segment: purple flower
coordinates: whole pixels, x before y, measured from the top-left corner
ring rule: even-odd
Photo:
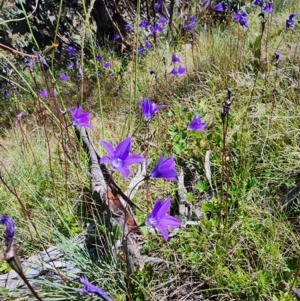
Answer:
[[[185,67],[180,65],[178,68],[177,73],[178,77],[179,76],[186,74],[186,68]]]
[[[124,29],[129,32],[132,30],[132,26],[129,24],[125,24]]]
[[[144,47],[140,46],[138,48],[138,54],[144,54],[146,49]]]
[[[184,28],[185,31],[189,31],[190,30],[195,29],[196,25],[196,18],[195,16],[191,16],[190,20],[188,22]]]
[[[153,209],[146,221],[146,226],[151,226],[158,230],[163,236],[163,237],[166,242],[168,239],[168,234],[167,229],[170,228],[176,228],[181,226],[181,221],[167,214],[170,208],[171,202],[170,198],[167,198],[164,203],[158,198],[156,201]]]
[[[10,99],[10,93],[7,89],[3,89],[3,91],[4,97],[8,99],[9,97]]]
[[[139,25],[141,27],[146,29],[150,24],[149,22],[143,19],[142,19]]]
[[[262,13],[272,13],[273,9],[270,3],[271,2],[267,2],[262,11]]]
[[[102,58],[103,57],[99,54],[97,54],[95,58],[97,62],[101,62]]]
[[[84,276],[82,277],[80,277],[80,283],[84,285],[84,288],[82,289],[77,289],[77,292],[81,294],[93,294],[99,296],[102,300],[107,301],[112,301],[112,299],[102,290],[89,282],[87,278]]]
[[[110,62],[103,62],[103,66],[104,68],[108,68],[110,66]]]
[[[205,0],[201,5],[201,7],[206,7],[210,2],[210,0]]]
[[[46,89],[44,89],[40,91],[40,97],[44,98],[48,98],[49,94],[48,96],[48,93]]]
[[[152,26],[151,25],[150,30],[151,34],[157,33],[161,33],[163,31],[163,27],[159,24],[156,24]]]
[[[181,63],[181,59],[180,61],[179,57],[177,57],[173,52],[171,59],[172,63],[177,63],[175,62]]]
[[[234,13],[234,20],[239,22],[240,25],[247,28],[249,27],[247,20],[247,18],[248,16],[246,12],[240,12],[238,13]]]
[[[164,158],[162,154],[160,154],[160,157],[156,165],[152,170],[150,173],[150,178],[155,179],[160,178],[171,181],[176,182],[177,182],[177,172],[175,169],[175,164],[174,159],[175,158],[171,157]]]
[[[176,76],[180,76],[186,74],[186,69],[185,67],[180,65],[177,70],[175,66],[170,73],[171,75]]]
[[[71,46],[68,46],[66,50],[67,51],[69,55],[71,55],[75,52],[75,48]]]
[[[18,114],[17,115],[16,117],[18,121],[20,121],[23,115],[23,112],[22,112]]]
[[[206,125],[206,123],[201,123],[201,116],[199,115],[195,115],[193,118],[193,119],[190,123],[187,128],[189,130],[205,132],[205,129],[204,129]]]
[[[2,68],[2,72],[4,73],[8,73],[10,70],[6,64],[4,64]]]
[[[263,0],[254,0],[252,3],[253,6],[262,6],[263,2]]]
[[[32,70],[33,66],[33,60],[31,58],[27,58],[25,59],[26,65],[30,70]]]
[[[164,105],[158,105],[152,102],[147,98],[143,98],[145,99],[143,101],[139,101],[139,105],[142,111],[142,114],[145,120],[148,121],[152,118],[157,111],[166,106]]]
[[[280,55],[279,53],[275,52],[274,55],[274,61],[277,63],[279,61]]]
[[[296,13],[292,13],[286,21],[286,30],[293,29],[294,29],[295,25],[295,21],[294,18],[300,14]]]
[[[14,231],[15,225],[12,219],[7,215],[2,215],[0,219],[0,224],[4,225],[6,226],[5,235],[5,242],[7,249],[6,248],[6,253],[9,253],[10,250],[12,245],[14,235]]]
[[[63,82],[67,80],[68,80],[68,75],[65,73],[61,73],[60,78],[61,81]]]
[[[37,55],[39,61],[44,69],[46,70],[50,69],[50,67],[46,61],[45,58],[39,55]]]
[[[119,40],[120,39],[120,35],[119,34],[115,34],[114,36],[114,40]]]
[[[214,6],[214,11],[217,12],[223,12],[224,11],[222,2],[220,3],[218,3],[218,4]]]
[[[158,9],[160,9],[162,5],[162,1],[160,0],[158,1],[156,1],[155,4],[155,10],[156,12],[160,10]]]
[[[102,140],[98,142],[103,146],[106,151],[108,155],[101,158],[100,161],[101,164],[110,163],[112,169],[119,171],[124,178],[128,178],[130,173],[127,167],[129,165],[140,163],[144,162],[145,160],[142,156],[135,154],[129,155],[130,151],[131,143],[131,138],[129,137],[122,140],[114,150],[113,146],[109,142]]]
[[[150,42],[146,41],[145,43],[145,47],[147,50],[151,50],[152,48],[152,44],[151,46]]]
[[[67,66],[67,69],[70,70],[74,67],[74,62],[70,61]]]
[[[159,16],[159,23],[162,25],[164,25],[168,23],[168,20],[162,16]]]
[[[80,106],[77,108],[70,108],[69,110],[71,114],[72,118],[72,121],[73,125],[78,125],[76,126],[82,127],[91,128],[89,121],[91,114],[91,113],[86,112],[88,113],[83,112],[82,107]]]
[[[295,297],[296,297],[297,300],[300,300],[300,292],[298,290],[294,290],[293,292]]]

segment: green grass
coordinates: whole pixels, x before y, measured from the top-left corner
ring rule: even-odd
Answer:
[[[31,78],[27,71],[22,74],[29,86],[36,86],[39,91],[47,83],[51,91],[57,86],[60,96],[41,101],[25,92],[14,96],[14,101],[4,104],[8,109],[0,119],[3,125],[0,143],[0,176],[9,188],[0,185],[0,212],[9,214],[16,223],[15,245],[22,260],[51,245],[61,246],[67,258],[73,259],[88,279],[103,289],[115,300],[192,300],[203,295],[205,300],[257,300],[294,301],[291,291],[299,285],[299,205],[286,210],[281,209],[278,202],[282,196],[299,181],[300,153],[299,82],[299,23],[294,31],[284,32],[285,19],[291,12],[300,11],[298,1],[292,1],[268,18],[262,42],[260,65],[256,64],[257,47],[254,42],[260,34],[260,25],[254,12],[249,17],[250,29],[246,30],[229,20],[225,25],[217,24],[205,31],[198,28],[196,42],[191,47],[187,36],[176,39],[172,45],[161,39],[155,49],[144,56],[139,56],[135,66],[135,56],[128,54],[121,57],[107,49],[101,50],[105,60],[110,61],[115,73],[114,78],[93,59],[91,64],[82,59],[86,76],[83,82],[77,81],[75,72],[67,83],[60,83],[53,71],[51,76],[35,71],[35,79]],[[105,229],[101,223],[101,214],[94,205],[89,192],[88,160],[75,137],[68,115],[59,115],[57,108],[75,107],[79,102],[87,112],[93,112],[92,121],[91,140],[100,154],[105,154],[97,142],[102,138],[115,145],[128,136],[133,136],[133,153],[148,153],[149,169],[154,166],[160,153],[176,158],[178,172],[182,168],[187,174],[186,163],[192,164],[198,174],[197,189],[188,191],[189,201],[200,206],[203,212],[198,226],[183,227],[166,244],[160,236],[145,233],[142,254],[163,259],[161,264],[147,265],[141,270],[137,269],[130,277],[130,285],[123,254],[116,254],[113,244],[120,236],[119,230]],[[142,224],[156,198],[172,197],[174,213],[178,202],[177,185],[163,181],[151,181],[139,190],[133,200],[146,212],[135,212],[136,219]],[[74,241],[74,236],[85,229],[87,223],[91,222],[91,210],[99,226],[99,230],[109,249],[97,259],[91,259],[85,249]],[[45,282],[40,294],[44,300],[94,300],[86,296],[82,297],[74,291],[81,285],[74,281],[59,285]],[[148,133],[133,95],[135,91],[139,99],[148,97],[156,103],[167,105],[151,121]],[[220,114],[227,87],[232,89],[233,97],[225,139],[226,158],[222,158],[224,151],[224,127]],[[181,58],[188,71],[186,76],[175,78],[164,74],[171,71],[169,59],[173,51]],[[208,202],[202,201],[204,192],[208,192],[209,185],[205,176],[204,159],[207,150],[211,151],[211,170],[215,196]],[[185,131],[194,114],[201,114],[207,124],[206,133]],[[129,182],[114,173],[114,179],[125,191]],[[272,62],[273,51],[278,51],[281,56],[278,65]],[[26,112],[20,123],[12,117],[21,110]],[[0,273],[9,269],[5,262],[0,262]],[[100,69],[102,73],[98,79],[93,77],[94,71]],[[169,60],[165,66],[161,61],[164,55]],[[156,76],[150,74],[150,70],[156,71]],[[90,27],[85,28],[90,35]]]

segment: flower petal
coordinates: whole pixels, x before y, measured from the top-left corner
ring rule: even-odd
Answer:
[[[171,202],[170,198],[167,198],[163,204],[161,206],[159,210],[156,215],[157,218],[160,219],[168,212],[170,208]]]
[[[130,151],[131,143],[131,137],[127,137],[127,138],[120,142],[116,148],[114,155],[116,158],[120,158],[123,162],[128,156]]]
[[[111,164],[111,160],[110,157],[106,156],[102,156],[104,157],[101,157],[100,162],[100,164],[104,164],[109,163]]]
[[[169,169],[167,170],[161,171],[161,172],[158,177],[164,179],[169,180],[174,182],[178,182],[177,178],[176,180],[177,174],[178,173],[174,170]]]
[[[114,149],[112,145],[108,142],[104,140],[100,140],[99,143],[101,144],[108,154],[108,158],[109,157],[112,159],[114,156]]]
[[[145,160],[145,158],[141,156],[136,154],[132,154],[127,157],[128,158],[123,161],[124,165],[130,165],[144,162]]]
[[[163,202],[158,198],[157,198],[152,211],[150,215],[150,216],[154,216],[156,217],[160,209],[163,204]]]
[[[161,233],[165,241],[169,240],[168,239],[168,233],[166,229],[162,227],[158,226],[157,227],[157,228]]]
[[[130,172],[128,168],[124,167],[120,167],[117,169],[121,174],[124,179],[125,177],[125,179],[129,177]]]
[[[165,228],[173,228],[180,227],[181,225],[181,221],[174,217],[167,215],[165,216],[161,219],[160,224],[164,226],[165,225],[166,225]]]

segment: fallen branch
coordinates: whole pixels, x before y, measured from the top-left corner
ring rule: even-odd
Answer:
[[[123,245],[123,250],[126,256],[130,271],[134,271],[133,261],[131,257],[133,254],[139,263],[140,267],[144,266],[142,260],[139,260],[141,257],[135,238],[135,234],[141,234],[140,230],[131,212],[129,205],[137,207],[121,190],[118,186],[112,179],[105,165],[99,163],[100,161],[100,157],[95,150],[90,140],[86,129],[78,126],[74,126],[76,135],[88,157],[90,166],[91,187],[93,199],[96,202],[105,210],[110,213],[110,220],[111,224],[117,224],[123,232],[123,238],[126,238],[126,242]],[[127,205],[122,203],[119,197],[119,195],[126,201]]]

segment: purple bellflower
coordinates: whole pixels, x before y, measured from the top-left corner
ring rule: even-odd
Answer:
[[[2,68],[2,72],[7,74],[7,72],[8,74],[10,70],[6,64],[4,64]]]
[[[217,12],[223,12],[224,11],[222,2],[218,3],[218,4],[214,6],[214,11]]]
[[[89,121],[91,114],[91,113],[86,112],[88,113],[83,112],[82,107],[80,106],[77,108],[70,108],[69,110],[71,114],[72,118],[72,124],[81,127],[91,128]]]
[[[41,67],[42,67],[46,70],[50,69],[50,67],[48,63],[46,61],[44,57],[38,54],[37,56],[39,61],[41,65]]]
[[[171,57],[172,64],[173,63],[177,63],[175,62],[181,63],[181,61],[179,57],[178,57],[173,53]]]
[[[48,93],[46,89],[44,89],[40,91],[40,97],[44,98],[48,98],[49,97]]]
[[[247,20],[248,15],[247,14],[246,12],[240,12],[238,13],[234,13],[234,20],[238,22],[239,22],[239,24],[243,27],[244,27],[248,28],[249,26]]]
[[[75,52],[75,48],[71,46],[68,46],[66,50],[69,55],[71,55]]]
[[[189,125],[188,125],[187,129],[189,130],[205,132],[205,129],[204,129],[206,125],[206,123],[202,123],[201,120],[201,116],[199,115],[195,115],[193,118],[193,119]]]
[[[33,59],[29,58],[25,58],[26,67],[28,67],[31,71],[33,68]]]
[[[155,2],[155,11],[158,12],[162,6],[162,2],[163,1],[159,0]]]
[[[262,13],[272,13],[273,11],[273,9],[270,3],[271,2],[267,2],[264,7],[262,11]]]
[[[12,245],[14,235],[14,231],[15,225],[12,219],[7,215],[2,215],[0,219],[0,224],[4,225],[6,226],[5,235],[5,243],[7,248],[5,252],[8,253],[10,252]]]
[[[104,68],[108,68],[110,66],[110,62],[103,62],[103,66]]]
[[[176,76],[180,76],[186,74],[186,68],[184,66],[180,65],[176,70],[176,67],[174,67],[170,73],[171,75]]]
[[[210,2],[210,0],[205,0],[201,5],[202,8],[206,7]]]
[[[9,97],[10,99],[10,93],[7,89],[3,89],[3,91],[4,97],[8,99]]]
[[[293,291],[295,297],[296,297],[297,300],[300,300],[300,291],[296,290]]]
[[[159,23],[162,25],[164,25],[168,23],[168,20],[162,16],[159,16]]]
[[[102,58],[103,57],[99,54],[97,54],[95,58],[98,63],[101,62]]]
[[[70,61],[67,66],[67,69],[70,70],[74,67],[74,62]]]
[[[175,178],[177,177],[177,172],[175,169],[175,165],[174,158],[172,157],[168,157],[164,158],[162,154],[160,154],[160,157],[156,165],[152,170],[150,173],[150,178],[155,179],[160,178],[171,181],[175,182],[179,181]]]
[[[176,228],[181,226],[181,221],[167,214],[170,208],[171,202],[170,198],[167,198],[164,203],[158,198],[156,201],[153,209],[146,221],[146,226],[151,226],[158,230],[162,234],[165,241],[169,240],[168,239],[168,234],[167,229],[170,228]]]
[[[128,32],[132,31],[132,26],[129,24],[125,24],[124,27],[124,29]]]
[[[263,0],[254,0],[252,3],[253,6],[262,6],[263,2]]]
[[[128,137],[121,141],[115,149],[109,142],[102,140],[98,142],[103,146],[106,151],[108,155],[104,156],[100,159],[100,164],[110,163],[112,169],[120,172],[123,178],[128,178],[130,172],[127,166],[130,165],[144,162],[146,160],[142,156],[135,154],[129,155],[130,151],[131,143],[131,139],[132,138]]]
[[[138,52],[137,50],[138,54],[144,54],[146,50],[144,47],[140,46],[138,48]]]
[[[115,41],[120,39],[121,38],[119,34],[116,33],[114,36],[114,39]]]
[[[145,47],[147,50],[151,50],[152,48],[152,46],[150,42],[146,41],[145,43]]]
[[[102,300],[107,301],[112,301],[112,299],[102,290],[96,286],[90,283],[86,277],[84,276],[82,277],[80,277],[80,283],[84,285],[84,288],[82,289],[77,289],[77,292],[81,294],[93,294],[99,296]]]
[[[160,33],[163,31],[163,26],[162,28],[161,24],[156,24],[152,26],[151,25],[150,30],[151,34]]]
[[[23,112],[22,112],[18,114],[17,113],[16,119],[17,117],[17,121],[20,121],[23,115]]]
[[[143,101],[139,101],[139,104],[142,111],[142,114],[145,120],[148,121],[154,116],[157,111],[166,106],[164,105],[158,105],[152,102],[147,98],[143,98],[145,99]]]
[[[60,80],[63,82],[67,80],[68,80],[68,75],[65,73],[61,73],[60,76]]]
[[[191,16],[190,20],[188,22],[184,28],[185,31],[187,31],[195,29],[196,25],[196,16]]]
[[[146,28],[150,25],[149,22],[143,19],[140,21],[140,22],[139,26],[146,29]]]
[[[296,13],[292,13],[286,21],[286,31],[290,29],[294,29],[295,25],[295,21],[294,18],[300,14]]]

